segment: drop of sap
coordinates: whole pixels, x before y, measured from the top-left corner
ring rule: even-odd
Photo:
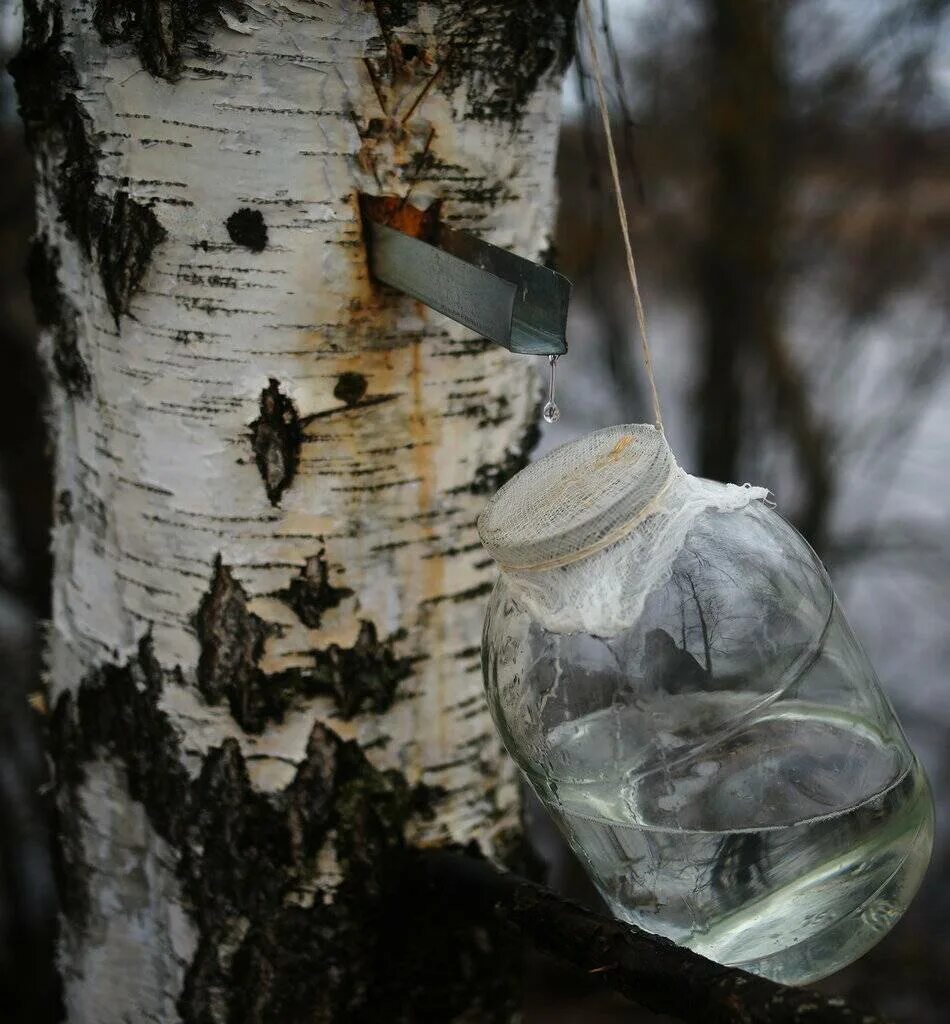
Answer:
[[[558,406],[555,401],[556,375],[556,365],[560,355],[549,355],[550,376],[549,383],[549,391],[548,400],[542,410],[543,419],[548,423],[554,423],[558,421],[560,417],[560,411]]]

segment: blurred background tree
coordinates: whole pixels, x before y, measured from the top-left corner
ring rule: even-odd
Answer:
[[[947,684],[950,547],[947,512],[950,423],[947,322],[950,265],[950,4],[945,0],[687,0],[675,5],[614,0],[593,6],[611,54],[615,129],[623,143],[625,182],[669,436],[687,469],[713,477],[766,484],[827,561],[853,620],[934,783],[938,804],[938,842],[924,891],[892,934],[858,964],[825,983],[829,990],[856,994],[883,1013],[926,1024],[945,1020],[950,984],[944,965],[950,952],[950,859],[941,820],[950,773],[950,688]],[[41,766],[26,697],[38,690],[37,624],[48,612],[47,536],[51,499],[25,266],[31,230],[30,172],[9,79],[0,82],[0,153],[6,186],[0,196],[0,334],[6,372],[0,376],[0,648],[6,675],[0,694],[0,1006],[28,979],[41,1013],[48,968],[51,888],[39,809]],[[560,365],[562,420],[543,434],[543,448],[608,422],[650,418],[588,69],[581,62],[565,94],[560,160],[561,210],[552,261],[576,282],[570,354]],[[529,981],[526,1020],[551,1022],[655,1019],[591,992],[586,982],[535,962]],[[528,809],[539,851],[560,887],[592,898],[542,811]],[[8,57],[17,37],[17,0],[0,0],[0,39]]]

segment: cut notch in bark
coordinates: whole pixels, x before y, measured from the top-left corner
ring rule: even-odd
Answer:
[[[404,197],[389,195],[379,195],[359,194],[359,205],[362,218],[393,228],[411,236],[435,244],[437,237],[441,211],[441,201],[437,200],[423,210],[408,203]],[[369,233],[364,230],[364,236],[368,241]]]
[[[273,506],[278,506],[283,493],[293,480],[297,470],[303,438],[300,418],[292,400],[281,392],[277,379],[270,378],[268,385],[260,394],[260,416],[251,425],[251,441],[257,466],[263,480],[267,497]]]

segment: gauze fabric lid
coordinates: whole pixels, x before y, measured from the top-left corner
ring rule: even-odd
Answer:
[[[478,518],[478,530],[482,543],[502,569],[541,569],[565,565],[614,543],[650,512],[651,504],[665,491],[678,467],[663,433],[649,424],[624,424],[601,429],[556,448],[518,473],[495,494]]]

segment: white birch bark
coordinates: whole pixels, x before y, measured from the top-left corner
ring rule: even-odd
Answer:
[[[494,835],[517,822],[516,786],[482,699],[478,651],[486,585],[494,576],[472,528],[484,498],[470,489],[478,471],[517,449],[536,412],[537,388],[532,362],[487,345],[414,302],[377,290],[368,275],[356,193],[404,195],[427,143],[436,168],[422,169],[412,187],[413,205],[441,199],[453,226],[481,231],[490,241],[534,258],[545,247],[551,222],[560,76],[556,66],[543,74],[516,123],[472,119],[469,85],[431,88],[401,132],[368,121],[385,117],[364,58],[373,58],[389,113],[405,114],[450,47],[437,33],[441,6],[426,3],[398,38],[430,52],[389,83],[372,3],[256,0],[236,13],[226,5],[204,23],[206,50],[186,44],[180,78],[172,83],[148,73],[131,44],[105,45],[91,26],[94,4],[65,4],[62,39],[79,77],[76,98],[98,144],[96,193],[111,203],[119,189],[152,211],[165,232],[118,325],[95,263],[59,216],[54,162],[39,156],[38,229],[59,257],[58,286],[78,315],[78,354],[89,372],[86,396],[55,388],[51,408],[59,505],[49,676],[52,702],[105,663],[123,665],[150,631],[156,659],[168,673],[161,698],[193,775],[208,751],[235,737],[257,790],[277,793],[293,779],[315,720],[359,743],[375,766],[443,790],[434,820],[412,826],[417,842],[477,840],[490,852]],[[72,1021],[172,1020],[197,934],[173,871],[178,852],[156,834],[117,766],[102,754],[82,783],[82,846],[89,873],[91,923],[81,930],[66,922],[62,944],[67,1006]],[[329,695],[300,699],[256,735],[243,731],[226,703],[205,700],[195,682],[200,649],[195,617],[211,585],[217,555],[248,596],[248,609],[268,627],[260,668],[268,675],[312,665],[315,651],[355,646],[363,621],[412,668],[386,711],[344,718]],[[271,379],[296,408],[304,427],[298,468],[276,505],[269,500],[252,450],[252,428]],[[333,586],[350,591],[310,629],[280,595],[320,551]],[[262,252],[233,242],[225,222],[242,208],[260,212],[267,232]],[[314,873],[313,887],[331,900],[336,868],[329,850]],[[344,373],[365,377],[365,395],[349,404],[334,394]]]

